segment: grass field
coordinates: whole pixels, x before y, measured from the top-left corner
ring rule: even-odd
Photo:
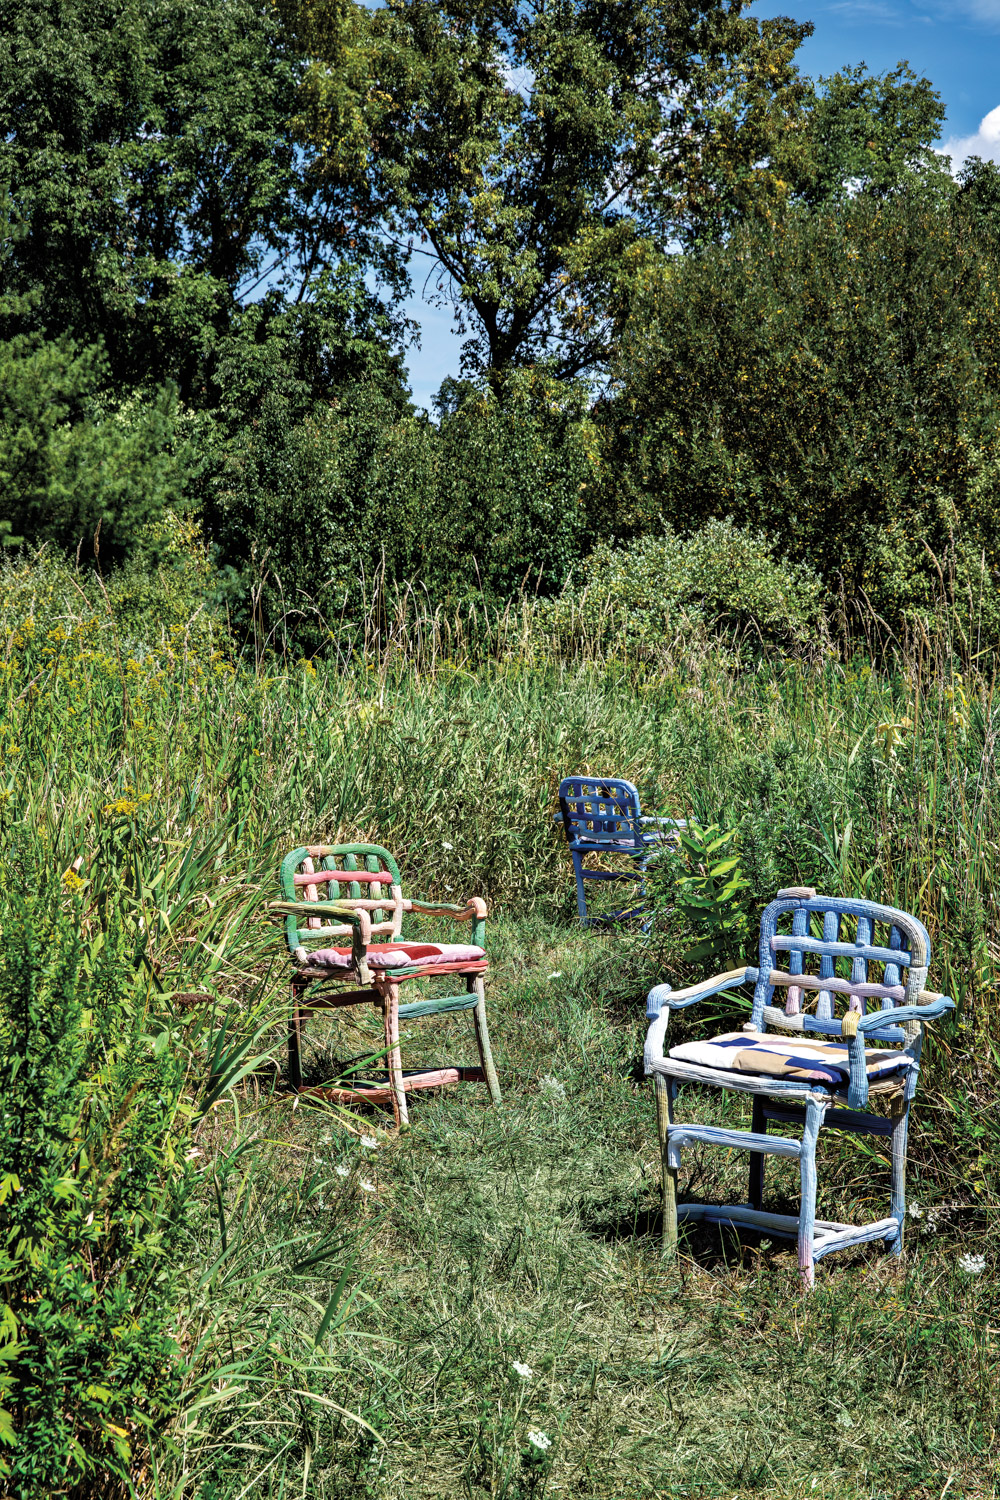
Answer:
[[[184,1057],[186,1112],[164,1174],[187,1184],[173,1241],[175,1386],[152,1428],[124,1411],[117,1455],[68,1417],[87,1462],[67,1459],[65,1486],[20,1493],[241,1497],[788,1496],[989,1496],[997,1493],[998,1289],[995,979],[1000,812],[993,686],[931,646],[881,672],[865,661],[747,661],[703,641],[677,642],[639,660],[558,661],[540,640],[520,639],[494,659],[393,650],[340,664],[240,659],[204,616],[134,626],[135,615],[38,568],[6,576],[0,770],[5,934],[12,935],[27,896],[48,888],[47,920],[97,946],[123,931],[149,1049]],[[706,1232],[690,1239],[676,1268],[661,1262],[653,1103],[640,1071],[644,994],[653,980],[694,978],[682,910],[643,935],[584,933],[576,926],[568,863],[550,826],[557,780],[569,770],[614,771],[637,781],[647,808],[732,828],[748,884],[727,934],[737,959],[760,908],[782,883],[876,896],[920,913],[936,946],[931,981],[961,1004],[929,1049],[913,1129],[909,1191],[925,1214],[912,1222],[901,1265],[870,1248],[823,1263],[815,1295],[803,1301],[790,1249]],[[359,836],[394,849],[415,894],[488,897],[491,1031],[506,1102],[491,1112],[480,1088],[417,1099],[410,1132],[394,1138],[384,1117],[293,1106],[281,1087],[283,941],[264,916],[281,851],[299,842]],[[872,1217],[889,1191],[881,1152],[831,1140],[822,1151],[820,1211],[830,1218]],[[404,1061],[474,1056],[462,1017],[413,1024]],[[365,1050],[366,1018],[312,1024],[307,1067],[321,1079],[332,1057]],[[728,1152],[692,1153],[695,1194],[731,1192],[743,1167]],[[24,1331],[38,1326],[38,1309],[10,1271],[7,1295]],[[795,1199],[789,1163],[769,1164],[772,1202]],[[10,1399],[16,1426],[42,1397],[22,1384]],[[963,1275],[957,1257],[969,1249],[987,1258],[983,1275]],[[69,1388],[64,1367],[44,1390],[53,1411]],[[689,1094],[692,1112],[709,1119],[720,1103]],[[11,1009],[0,1015],[7,1052],[17,1045]]]

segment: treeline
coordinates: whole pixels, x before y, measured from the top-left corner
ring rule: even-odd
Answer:
[[[954,181],[933,149],[944,112],[934,89],[903,66],[879,79],[855,68],[816,83],[797,72],[794,52],[810,27],[746,17],[742,1],[515,4],[400,0],[375,12],[345,0],[273,8],[247,0],[61,0],[52,7],[0,0],[0,540],[143,570],[181,566],[172,516],[208,551],[197,584],[238,630],[290,634],[309,654],[371,607],[373,589],[414,584],[444,607],[522,593],[599,601],[663,567],[685,577],[685,606],[726,617],[720,582],[728,565],[744,579],[737,617],[798,638],[821,607],[849,631],[863,615],[892,631],[950,601],[979,635],[1000,636],[997,571],[1000,170],[975,160]],[[398,309],[407,285],[423,268],[468,334],[461,379],[444,380],[432,416],[414,409],[405,378],[410,327]],[[746,558],[765,551],[769,583],[757,604],[746,586]],[[683,538],[715,568],[711,589],[680,559]]]

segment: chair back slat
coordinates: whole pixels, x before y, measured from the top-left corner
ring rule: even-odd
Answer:
[[[802,999],[802,988],[794,984],[790,984],[787,989],[786,1006],[786,1014],[795,1015],[800,1014]],[[798,911],[793,914],[792,932],[795,937],[802,937],[806,934],[808,925],[808,912]],[[803,957],[801,951],[793,950],[789,953],[788,972],[793,976],[803,973]]]
[[[781,1027],[785,1016],[799,1030],[806,1012],[827,1029],[842,1031],[842,1016],[847,1011],[866,1013],[870,1002],[878,1001],[880,1010],[890,1013],[896,1006],[913,1003],[925,984],[930,957],[930,939],[920,920],[896,909],[869,902],[821,896],[807,891],[780,892],[762,916],[758,972],[751,1023],[761,1029],[767,1008],[766,1024]],[[776,989],[786,991],[784,1012],[772,1005]]]
[[[865,1014],[867,1006],[866,982],[868,978],[868,961],[865,950],[871,946],[872,922],[867,915],[859,915],[857,921],[857,940],[858,954],[853,958],[851,980],[854,985],[859,987],[855,995],[851,998],[849,1008]]]
[[[823,931],[822,946],[819,958],[819,974],[822,979],[831,979],[835,977],[835,948],[839,948],[840,916],[835,912],[824,912],[823,917]],[[818,1019],[831,1020],[833,1016],[833,1003],[832,992],[827,988],[821,988],[817,994],[816,1013]]]
[[[887,958],[885,962],[884,980],[887,985],[895,985],[901,983],[901,972],[900,963],[907,961],[909,954],[899,960],[893,957]],[[902,935],[897,926],[893,925],[890,930],[889,951],[891,955],[900,954],[904,951]],[[892,1008],[892,1002],[883,998],[882,1003],[883,1010]]]
[[[571,848],[586,850],[602,849],[623,851],[643,849],[641,813],[638,791],[632,783],[616,778],[567,777],[559,785],[559,801],[564,829]]]

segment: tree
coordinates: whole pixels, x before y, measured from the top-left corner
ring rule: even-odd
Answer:
[[[953,187],[946,160],[934,148],[946,111],[938,93],[903,62],[885,75],[870,75],[862,64],[814,82],[797,74],[793,52],[813,28],[783,21],[761,31],[759,42],[745,37],[741,53],[718,70],[712,94],[704,101],[711,126],[698,158],[681,184],[674,214],[678,238],[687,249],[721,241],[739,225],[753,218],[773,218],[789,208],[826,209],[861,196],[883,200],[901,192],[923,192],[936,199],[948,198]],[[769,92],[759,88],[762,76],[776,80]]]
[[[745,0],[439,0],[395,0],[371,13],[338,0],[302,1],[294,22],[311,63],[305,79],[300,128],[315,154],[315,168],[339,189],[350,176],[361,177],[365,211],[406,252],[425,257],[431,297],[452,302],[461,331],[471,333],[462,357],[467,374],[547,361],[555,375],[566,378],[605,361],[619,308],[641,263],[674,240],[687,189],[715,122],[704,101],[741,67],[751,69],[756,114],[787,111],[781,99],[797,86],[790,55],[808,29],[783,21],[757,23],[742,16]]]
[[[80,347],[67,337],[47,341],[39,335],[20,334],[0,341],[0,532],[10,529],[32,545],[51,542],[72,552],[84,545],[88,556],[95,533],[100,530],[102,559],[118,560],[129,550],[144,526],[160,517],[166,505],[182,501],[191,460],[179,438],[174,393],[164,388],[150,400],[129,399],[111,408],[106,402],[107,374],[99,346]]]
[[[174,378],[186,400],[201,402],[216,340],[228,329],[240,302],[268,277],[282,280],[291,297],[302,297],[325,261],[363,258],[367,248],[348,232],[333,195],[318,203],[290,129],[303,66],[277,10],[255,0],[0,0],[0,201],[5,204],[10,238],[0,272],[0,293],[33,296],[19,332],[43,329],[53,336],[70,335],[85,345],[104,342],[111,378],[118,387]]]
[[[314,170],[339,194],[353,181],[358,218],[381,227],[402,253],[424,261],[430,300],[452,303],[460,331],[470,334],[462,355],[465,374],[496,376],[508,367],[545,361],[554,375],[566,378],[605,364],[645,266],[659,255],[721,240],[749,216],[780,213],[789,203],[830,204],[860,190],[885,195],[902,182],[936,170],[931,146],[943,118],[939,97],[903,65],[882,78],[854,68],[816,85],[799,73],[794,55],[813,27],[784,18],[757,21],[746,13],[747,0],[395,0],[372,12],[347,0],[287,0],[309,66],[304,77],[299,129],[314,154]]]
[[[896,619],[939,587],[934,556],[949,556],[971,576],[1000,570],[997,476],[1000,472],[1000,256],[997,243],[971,225],[960,202],[898,193],[885,200],[861,194],[835,209],[789,212],[775,225],[756,218],[734,231],[725,244],[655,270],[636,304],[614,368],[616,395],[603,409],[609,482],[605,532],[642,534],[666,521],[687,534],[715,516],[781,540],[783,555],[808,564],[852,601],[867,593],[886,617]]]

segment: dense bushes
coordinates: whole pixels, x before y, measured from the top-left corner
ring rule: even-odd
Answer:
[[[99,346],[81,347],[68,338],[49,340],[22,333],[0,344],[0,514],[15,533],[34,544],[50,542],[72,553],[84,545],[89,556],[97,529],[106,557],[122,559],[133,545],[138,532],[161,515],[166,504],[184,500],[188,454],[179,433],[175,395],[170,389],[118,398],[109,386],[105,362]]]
[[[562,586],[583,549],[586,490],[596,468],[596,438],[578,392],[529,375],[511,383],[502,402],[489,392],[472,391],[435,426],[404,411],[372,382],[354,384],[334,403],[313,403],[299,411],[283,391],[270,391],[228,446],[211,503],[211,531],[240,598],[258,600],[259,624],[270,639],[292,637],[300,650],[318,651],[336,627],[357,624],[381,589],[413,581],[434,600],[453,605],[474,594],[501,601],[526,585],[534,592],[550,594]]]
[[[186,1071],[166,1028],[153,1022],[119,915],[113,912],[107,930],[82,931],[74,893],[85,885],[74,872],[44,878],[40,896],[11,890],[20,862],[14,857],[6,867],[0,924],[0,1069],[4,1122],[0,1137],[0,1191],[5,1227],[0,1263],[3,1307],[0,1334],[1,1470],[11,1493],[28,1498],[62,1493],[123,1495],[152,1429],[174,1413],[181,1372],[175,1293],[187,1179],[180,1146],[188,1121],[183,1098]]]
[[[695,626],[747,636],[755,644],[803,644],[822,638],[820,581],[808,566],[775,558],[775,546],[764,536],[741,530],[730,521],[712,521],[683,540],[668,526],[661,536],[646,535],[619,549],[600,543],[579,570],[580,583],[539,607],[539,623],[562,639],[567,648],[578,639],[605,651],[626,645],[655,653],[675,631],[689,631]]]
[[[664,265],[651,275],[618,352],[618,396],[606,414],[608,514],[616,528],[642,534],[663,519],[685,531],[721,514],[765,533],[784,556],[807,562],[852,603],[863,590],[894,623],[911,608],[925,606],[947,548],[956,586],[979,598],[999,564],[997,472],[1000,447],[1000,270],[995,237],[981,231],[958,202],[942,208],[903,196],[880,204],[861,198],[838,211],[750,226],[737,232],[726,246]]]

